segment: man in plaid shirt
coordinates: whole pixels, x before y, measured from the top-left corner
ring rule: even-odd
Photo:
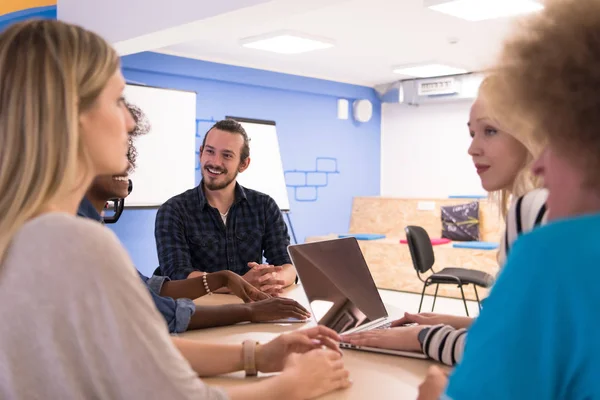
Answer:
[[[155,235],[161,272],[173,279],[184,279],[222,270],[230,270],[240,275],[257,288],[272,295],[277,295],[296,280],[296,273],[287,253],[290,238],[281,212],[275,201],[268,195],[243,187],[236,182],[237,175],[248,168],[250,161],[249,137],[240,123],[233,120],[224,120],[216,123],[206,134],[200,149],[200,157],[202,180],[198,186],[172,198],[162,205],[157,214],[155,228]],[[267,264],[262,264],[263,256],[267,259]]]

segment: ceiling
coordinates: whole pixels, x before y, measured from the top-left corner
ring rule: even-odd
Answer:
[[[470,71],[477,71],[487,67],[494,61],[502,42],[510,31],[513,21],[506,19],[476,22],[469,22],[433,11],[423,7],[423,0],[274,0],[268,3],[246,8],[207,19],[196,25],[189,35],[191,41],[156,50],[164,53],[235,65],[369,86],[373,86],[407,78],[393,73],[391,68],[401,65],[433,61],[465,68]],[[241,39],[280,30],[291,30],[332,40],[336,43],[333,48],[295,55],[283,55],[244,48],[238,43]]]

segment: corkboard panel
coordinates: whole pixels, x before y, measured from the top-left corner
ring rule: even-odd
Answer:
[[[441,237],[441,207],[462,204],[474,201],[473,199],[412,199],[369,197],[354,197],[350,226],[350,233],[375,233],[404,238],[404,228],[409,225],[415,225],[423,227],[433,239]],[[496,207],[486,199],[480,199],[480,235],[482,241],[499,242],[503,228],[503,224]],[[429,211],[418,210],[419,202],[434,202],[434,209]]]
[[[420,295],[424,284],[419,280],[413,266],[408,245],[399,243],[401,238],[396,236],[379,240],[367,241],[358,241],[360,247],[377,287],[381,289],[393,290],[416,293]],[[445,267],[459,267],[480,270],[496,276],[498,269],[496,258],[496,251],[467,249],[456,249],[449,245],[433,246],[436,260],[434,268],[437,272]],[[460,290],[455,285],[440,285],[438,296],[457,298],[461,298]],[[307,242],[335,239],[337,235],[332,235],[307,238]],[[476,300],[472,285],[464,288],[467,299]],[[486,297],[488,292],[485,288],[478,288],[480,298]],[[427,294],[433,295],[435,290],[434,286],[428,288]]]

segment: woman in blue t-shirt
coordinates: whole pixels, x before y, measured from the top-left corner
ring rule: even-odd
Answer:
[[[499,102],[531,123],[532,129],[543,134],[549,145],[533,167],[534,173],[543,178],[548,191],[548,224],[521,237],[512,248],[506,264],[480,315],[471,328],[463,359],[449,379],[441,369],[433,367],[420,389],[420,399],[600,399],[600,341],[596,338],[600,325],[596,312],[600,301],[598,261],[600,257],[600,133],[600,74],[597,67],[600,63],[600,0],[553,0],[506,44],[497,70],[502,83],[495,95]]]

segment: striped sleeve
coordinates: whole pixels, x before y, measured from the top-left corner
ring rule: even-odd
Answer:
[[[456,329],[447,325],[440,324],[424,329],[428,329],[423,342],[422,349],[425,355],[446,365],[453,366],[459,363],[462,359],[466,337],[467,329]]]
[[[546,203],[548,192],[546,189],[536,189],[516,199],[512,204],[507,215],[506,226],[499,250],[498,257],[499,267],[503,267],[512,246],[517,238],[522,234],[530,231],[537,226],[546,223]]]

